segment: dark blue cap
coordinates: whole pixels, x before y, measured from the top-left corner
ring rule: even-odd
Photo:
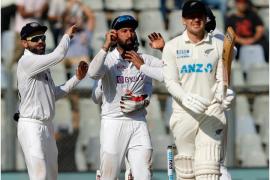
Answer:
[[[182,17],[184,17],[184,18],[196,13],[198,13],[202,14],[207,15],[207,11],[205,6],[203,2],[196,0],[190,0],[186,2],[183,6],[182,13]]]
[[[42,26],[42,25],[36,22],[30,22],[32,23],[27,23],[22,29],[20,33],[21,39],[24,40],[28,37],[32,35],[35,32],[41,31],[41,32],[45,33],[47,29],[47,27],[46,26]]]
[[[118,30],[122,28],[131,28],[136,29],[138,26],[138,21],[133,17],[129,15],[121,15],[123,16],[119,16],[113,20],[111,27],[113,29]]]

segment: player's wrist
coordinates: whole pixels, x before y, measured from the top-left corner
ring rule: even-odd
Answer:
[[[110,45],[109,46],[106,42],[102,47],[103,50],[107,52],[109,51]]]

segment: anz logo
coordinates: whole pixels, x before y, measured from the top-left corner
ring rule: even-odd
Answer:
[[[211,73],[213,69],[213,65],[210,63],[206,64],[207,65],[203,64],[186,64],[181,67],[180,74],[191,73]]]

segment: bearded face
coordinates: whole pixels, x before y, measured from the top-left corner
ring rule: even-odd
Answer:
[[[117,40],[117,44],[125,51],[128,51],[135,50],[136,46],[136,34],[134,30],[135,29],[129,28],[122,28],[117,31],[117,36],[118,36]]]
[[[46,42],[45,44],[46,38],[47,37],[43,34],[36,34],[26,38],[27,39],[23,41],[24,47],[30,51],[35,54],[39,54],[40,55],[45,54]]]
[[[46,47],[45,43],[39,43],[36,45],[29,45],[29,46],[28,50],[35,54],[37,54],[41,55],[45,54],[45,51]]]

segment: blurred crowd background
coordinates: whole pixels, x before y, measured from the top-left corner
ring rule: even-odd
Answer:
[[[110,27],[112,20],[119,15],[128,14],[137,18],[139,22],[137,33],[140,45],[139,51],[161,58],[161,52],[150,48],[147,35],[153,32],[160,32],[165,40],[169,40],[183,32],[185,28],[181,21],[181,8],[184,0],[16,0],[1,0],[1,171],[17,171],[26,170],[23,155],[16,136],[16,123],[13,119],[13,115],[16,111],[18,104],[16,76],[16,64],[23,52],[20,46],[20,39],[19,32],[24,24],[31,21],[37,21],[49,27],[46,33],[47,53],[51,52],[57,45],[66,28],[71,24],[77,23],[80,29],[72,40],[65,60],[51,69],[52,76],[56,84],[61,84],[74,74],[76,66],[80,60],[90,61],[103,45],[105,34]],[[232,26],[238,35],[239,40],[237,44],[238,53],[232,64],[232,88],[237,95],[231,111],[227,115],[229,119],[229,129],[226,165],[230,167],[269,167],[269,68],[268,64],[269,58],[269,0],[203,0],[212,10],[216,18],[217,28],[224,33],[228,25]],[[99,140],[100,118],[100,105],[94,104],[91,98],[91,91],[95,81],[87,76],[69,96],[56,102],[56,115],[54,120],[55,132],[59,153],[59,171],[85,171],[99,169]],[[171,99],[164,85],[158,82],[154,82],[154,91],[148,110],[147,117],[154,150],[154,156],[153,169],[167,170],[166,157],[166,147],[174,142],[168,128],[171,111]],[[245,16],[238,16],[243,9]]]

